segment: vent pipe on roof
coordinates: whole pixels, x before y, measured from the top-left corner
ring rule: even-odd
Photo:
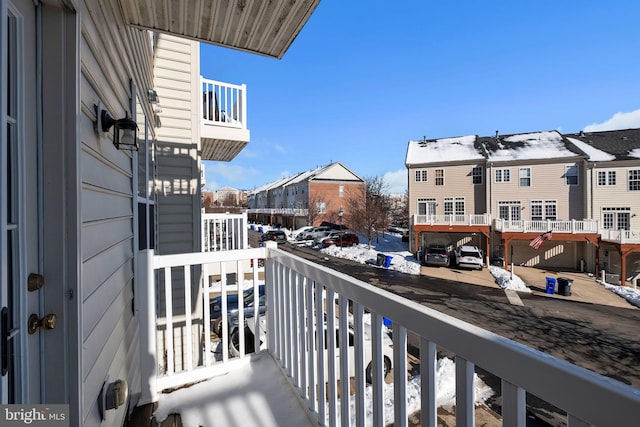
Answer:
[[[584,137],[584,131],[582,130],[580,130],[579,135],[580,137]]]
[[[495,138],[498,139],[499,135],[499,130],[496,130],[495,133],[496,133]]]

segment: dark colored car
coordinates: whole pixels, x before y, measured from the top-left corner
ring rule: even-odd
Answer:
[[[219,334],[221,328],[222,314],[222,300],[221,296],[213,298],[210,302],[210,315],[212,327],[212,331]],[[254,296],[254,287],[246,289],[243,293],[245,317],[249,313],[253,316]],[[227,294],[227,311],[228,317],[237,316],[238,310],[238,294]],[[259,285],[259,309],[260,313],[264,313],[265,303],[265,285]]]
[[[341,247],[350,246],[354,246],[359,244],[359,240],[358,236],[353,233],[345,232],[334,235],[330,236],[322,241],[323,248],[334,245]]]
[[[432,266],[449,266],[450,262],[449,257],[449,253],[444,245],[429,245],[425,250],[424,261],[425,265]]]
[[[261,235],[261,241],[274,241],[278,242],[287,241],[287,238],[285,232],[281,230],[269,230]]]

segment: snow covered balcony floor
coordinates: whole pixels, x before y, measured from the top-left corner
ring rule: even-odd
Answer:
[[[143,295],[141,349],[148,363],[143,366],[143,395],[139,404],[159,402],[158,417],[174,412],[181,413],[184,425],[266,426],[275,425],[408,425],[409,415],[419,412],[422,426],[436,426],[442,380],[438,376],[442,360],[439,349],[453,355],[456,425],[473,426],[477,399],[476,368],[491,373],[497,380],[503,426],[526,426],[528,392],[564,411],[567,426],[633,426],[640,417],[640,390],[570,364],[332,270],[294,256],[269,244],[265,247],[241,250],[158,256],[146,251],[138,257],[146,274],[147,295]],[[241,297],[236,325],[246,325],[256,334],[232,336],[233,323],[223,307],[219,341],[212,340],[210,299],[219,293],[223,302],[238,282],[258,295],[259,259],[264,259],[266,310],[261,317],[257,306],[250,306],[246,317]],[[418,338],[419,358],[408,353],[408,334]],[[385,325],[384,318],[392,321],[391,335]],[[341,396],[349,396],[349,405],[341,404]],[[261,349],[258,355],[252,355],[254,347]],[[210,418],[184,419],[193,415]],[[390,362],[392,375],[385,376]]]

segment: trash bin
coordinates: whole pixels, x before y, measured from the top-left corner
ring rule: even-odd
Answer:
[[[384,263],[384,268],[389,268],[391,264],[392,256],[385,256]]]
[[[264,232],[263,228],[261,225],[259,228],[259,232],[262,233]]]
[[[376,260],[376,265],[378,266],[382,266],[385,262],[385,255],[383,254],[378,254]]]
[[[564,277],[560,277],[557,279],[558,287],[558,294],[561,295],[566,296],[570,296],[571,294],[571,290],[572,280],[568,278]]]
[[[255,231],[255,227],[252,223],[252,225],[250,225],[250,229],[253,231]]]
[[[546,278],[546,291],[544,291],[548,294],[555,294],[556,280],[555,278],[547,277]]]
[[[389,319],[385,317],[383,317],[383,322],[384,326],[389,327],[393,326],[392,325],[392,321]]]

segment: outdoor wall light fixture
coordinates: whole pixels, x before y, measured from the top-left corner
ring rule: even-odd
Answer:
[[[114,127],[113,136],[113,145],[119,150],[138,151],[137,131],[138,127],[135,121],[129,117],[128,113],[126,113],[125,117],[120,119],[114,119],[101,105],[96,106],[97,127],[99,132],[108,132],[111,127]]]
[[[155,104],[159,103],[159,98],[156,90],[152,89],[148,89],[147,92],[147,96],[148,100],[151,104]]]

